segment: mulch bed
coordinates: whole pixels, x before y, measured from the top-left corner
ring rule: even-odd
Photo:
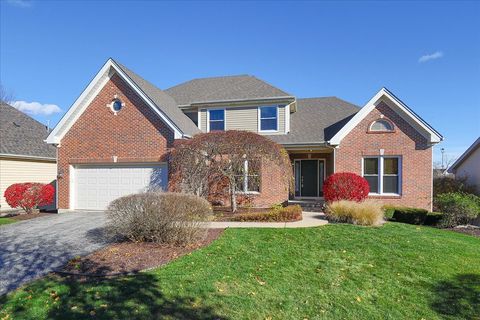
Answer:
[[[61,274],[85,276],[111,276],[134,273],[163,265],[177,258],[200,248],[208,245],[222,234],[225,229],[209,229],[206,237],[203,241],[184,247],[152,243],[147,243],[141,242],[137,243],[129,242],[116,243],[86,256],[73,259],[70,262],[57,272]]]
[[[231,212],[229,207],[214,207],[213,210],[214,214],[214,218],[213,221],[232,221],[233,217],[237,216],[241,214],[252,213],[267,213],[271,210],[268,208],[239,208],[238,207],[237,212],[233,213]]]
[[[11,219],[20,221],[27,220],[44,216],[46,216],[54,214],[55,213],[41,212],[39,213],[25,214],[7,215],[5,217],[11,218]]]
[[[444,230],[448,230],[452,231],[466,234],[471,235],[476,237],[480,237],[480,227],[460,227],[455,228],[447,228]]]

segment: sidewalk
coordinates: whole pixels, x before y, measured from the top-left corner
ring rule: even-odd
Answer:
[[[302,213],[303,217],[302,221],[290,222],[210,222],[209,225],[210,228],[296,228],[315,227],[324,225],[328,223],[323,213],[315,212],[304,212]]]

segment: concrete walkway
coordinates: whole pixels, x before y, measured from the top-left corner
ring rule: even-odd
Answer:
[[[210,228],[296,228],[315,227],[324,225],[328,223],[323,213],[315,212],[304,212],[302,213],[303,217],[302,221],[292,222],[211,222],[209,225]]]

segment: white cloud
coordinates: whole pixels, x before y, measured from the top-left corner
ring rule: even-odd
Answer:
[[[419,63],[423,63],[428,61],[438,59],[444,56],[443,52],[439,51],[434,52],[434,53],[421,56],[418,61]]]
[[[7,3],[11,5],[23,8],[28,8],[32,6],[32,2],[28,0],[7,0]]]
[[[25,113],[35,115],[49,115],[62,112],[61,108],[59,106],[52,104],[42,104],[38,102],[15,101],[12,105],[15,108]]]

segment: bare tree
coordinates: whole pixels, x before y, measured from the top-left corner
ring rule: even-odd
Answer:
[[[277,166],[281,171],[281,183],[290,186],[293,180],[291,167],[287,152],[279,145],[265,137],[251,132],[231,130],[198,134],[193,138],[178,145],[172,153],[171,164],[174,177],[181,186],[182,191],[204,196],[208,193],[208,187],[214,178],[216,183],[223,179],[228,181],[231,212],[237,212],[237,200],[238,186],[245,182],[245,176],[249,175],[251,169],[259,171],[259,163],[266,163]]]
[[[14,100],[14,97],[12,93],[8,91],[7,90],[4,86],[0,84],[0,103],[4,103],[9,104]]]

